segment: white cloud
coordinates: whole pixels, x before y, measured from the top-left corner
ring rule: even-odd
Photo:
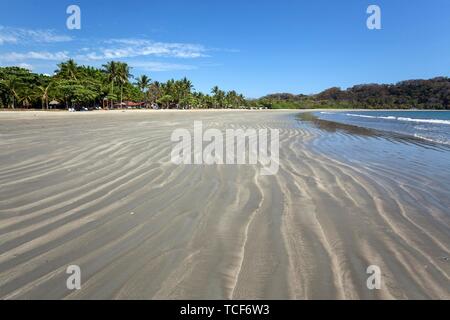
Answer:
[[[137,57],[144,56],[169,57],[174,58],[192,58],[207,57],[206,53],[207,49],[202,45],[185,43],[174,43],[156,42],[144,39],[113,39],[104,42],[109,46],[98,49],[94,49],[90,52],[78,55],[76,58],[80,60],[105,60]],[[86,52],[86,48],[83,48],[83,52]]]
[[[53,52],[41,51],[39,52],[33,51],[23,53],[13,52],[2,54],[0,54],[0,61],[13,61],[36,60],[66,60],[70,58],[67,52]]]
[[[208,48],[200,44],[173,42],[160,42],[147,39],[131,38],[99,40],[92,46],[85,41],[79,41],[78,49],[68,50],[61,49],[49,50],[49,46],[29,51],[23,50],[0,52],[0,63],[14,63],[29,69],[33,68],[32,64],[36,64],[36,60],[45,60],[53,63],[67,60],[71,58],[82,64],[92,64],[97,65],[110,60],[125,60],[133,67],[152,72],[186,70],[197,69],[197,66],[183,63],[155,61],[147,61],[152,58],[167,59],[176,59],[183,60],[209,57],[208,53],[221,49]],[[0,44],[30,45],[45,44],[75,40],[68,36],[56,34],[53,30],[33,30],[21,28],[4,27],[0,25]],[[71,47],[75,47],[75,42]]]
[[[18,66],[19,67],[30,70],[31,71],[33,70],[33,66],[27,63],[19,63]]]
[[[31,29],[8,27],[0,26],[0,45],[6,43],[17,44],[38,43],[45,43],[64,42],[71,41],[72,37],[65,35],[55,34],[54,30],[46,29],[37,29],[35,30]]]
[[[17,43],[18,40],[17,37],[10,35],[6,34],[2,34],[0,28],[0,45],[4,44],[5,43]]]
[[[129,65],[133,67],[134,68],[138,68],[146,71],[153,72],[173,71],[182,70],[192,70],[197,68],[196,66],[183,64],[168,63],[160,62],[152,62],[148,61],[150,62],[129,62]]]

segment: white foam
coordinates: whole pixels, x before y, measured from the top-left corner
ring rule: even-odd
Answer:
[[[398,117],[397,120],[402,121],[415,122],[420,123],[424,123],[441,124],[450,125],[450,120],[429,119],[420,119],[410,118]]]
[[[345,115],[350,116],[356,117],[369,118],[376,118],[378,117],[365,115],[354,114],[350,114],[348,113]]]
[[[450,145],[450,142],[445,140],[433,138],[426,137],[422,135],[416,134],[414,134],[414,137],[431,142],[442,144]]]
[[[374,116],[355,114],[351,114],[347,113],[346,115],[348,116],[366,118],[381,119],[394,120],[411,122],[424,123],[441,124],[450,125],[450,120],[432,119],[420,119],[403,117],[385,116]]]
[[[349,116],[365,118],[383,119],[392,120],[396,120],[397,118],[393,116],[372,116],[368,115],[352,114],[347,113],[346,115]]]
[[[381,116],[377,118],[392,120],[396,120],[397,118],[393,116]]]

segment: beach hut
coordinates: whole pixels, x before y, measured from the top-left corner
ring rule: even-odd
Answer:
[[[49,104],[50,108],[53,108],[60,105],[60,103],[58,101],[54,100],[50,101]]]
[[[126,102],[126,107],[129,108],[141,108],[145,107],[145,102],[140,102],[126,101],[125,104]]]

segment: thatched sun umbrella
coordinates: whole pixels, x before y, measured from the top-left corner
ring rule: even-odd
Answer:
[[[58,105],[61,104],[57,101],[55,100],[51,100],[53,101],[49,102],[49,106],[53,107]]]

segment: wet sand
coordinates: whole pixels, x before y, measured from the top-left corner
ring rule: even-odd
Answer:
[[[450,299],[450,180],[449,151],[405,141],[336,129],[330,131],[297,119],[298,111],[162,111],[126,112],[58,113],[38,112],[3,112],[0,117],[0,299],[365,299]],[[227,128],[275,128],[280,130],[280,167],[277,175],[261,176],[257,167],[250,165],[175,165],[170,163],[171,133],[176,128],[192,129],[194,120],[202,120],[205,125],[223,130]],[[70,291],[66,287],[66,267],[75,264],[81,267],[81,290]],[[368,265],[378,265],[383,273],[381,290],[369,290],[366,285]]]

